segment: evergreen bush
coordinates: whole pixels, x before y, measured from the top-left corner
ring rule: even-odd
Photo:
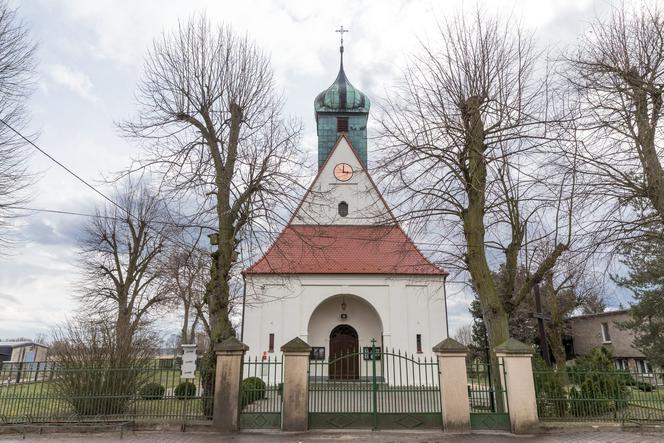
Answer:
[[[577,386],[570,391],[569,397],[573,404],[572,411],[574,416],[596,416],[620,410],[626,407],[629,396],[629,392],[624,372],[615,368],[611,352],[604,348],[596,348],[586,357],[578,359],[576,368],[571,372],[570,381]]]
[[[242,408],[243,408],[257,400],[262,399],[266,397],[266,386],[265,382],[261,379],[257,377],[250,377],[243,380],[241,386],[241,404]]]
[[[195,397],[196,393],[196,388],[195,384],[189,381],[181,381],[176,387],[174,391],[175,396],[179,399]]]
[[[145,400],[157,400],[162,399],[165,393],[165,387],[158,383],[153,382],[145,384],[140,390],[141,397]]]

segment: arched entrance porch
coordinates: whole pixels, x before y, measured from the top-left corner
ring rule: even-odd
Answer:
[[[314,349],[314,359],[330,361],[329,376],[339,378],[356,379],[365,375],[358,353],[362,354],[365,348],[372,346],[372,338],[379,348],[382,344],[383,324],[377,310],[366,300],[356,295],[350,294],[338,294],[323,300],[313,311],[308,322],[307,341]],[[353,361],[342,361],[336,366],[332,365],[335,355],[355,353],[356,357]]]

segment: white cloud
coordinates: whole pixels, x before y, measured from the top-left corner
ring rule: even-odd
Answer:
[[[84,99],[92,101],[96,101],[97,99],[93,92],[94,87],[92,82],[86,74],[61,64],[49,64],[44,67],[44,73],[54,82],[65,87],[79,96]]]

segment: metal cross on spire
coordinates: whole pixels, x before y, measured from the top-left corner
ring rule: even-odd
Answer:
[[[349,32],[349,30],[343,28],[343,25],[339,27],[341,28],[337,30],[335,30],[335,32],[340,33],[340,37],[341,47],[343,47],[343,34]]]

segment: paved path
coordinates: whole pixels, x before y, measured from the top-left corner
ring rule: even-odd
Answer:
[[[304,434],[294,433],[263,433],[245,432],[238,434],[226,435],[209,432],[128,432],[121,438],[119,433],[89,434],[45,434],[41,435],[27,434],[24,440],[22,436],[0,435],[0,442],[15,442],[82,443],[86,442],[107,443],[115,442],[162,443],[206,443],[231,442],[246,443],[255,442],[278,443],[339,442],[364,442],[399,443],[403,442],[424,443],[450,442],[471,443],[496,443],[511,442],[526,443],[537,442],[552,443],[556,442],[583,443],[607,442],[622,443],[664,443],[664,433],[643,433],[614,430],[565,430],[552,432],[544,435],[514,436],[508,434],[486,433],[476,433],[468,435],[444,434],[437,432],[313,432]]]

